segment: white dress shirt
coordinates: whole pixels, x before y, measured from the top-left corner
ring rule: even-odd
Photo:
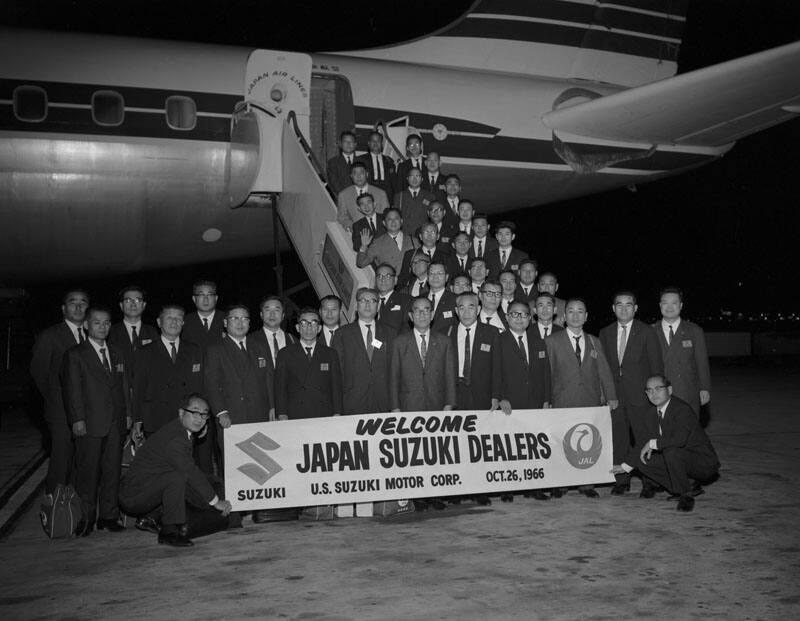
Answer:
[[[465,344],[467,332],[467,328],[460,322],[457,329],[458,364],[458,377],[462,377],[464,376],[463,372],[465,359]],[[470,326],[468,326],[469,332],[471,360],[474,358],[474,351],[475,353],[474,342],[478,324],[477,321]]]
[[[525,353],[525,358],[527,363],[530,364],[530,359],[528,347],[527,336],[525,332],[521,333],[517,333],[512,330],[510,331],[518,348],[519,346],[519,337],[522,337],[523,348]]]
[[[665,340],[670,344],[669,329],[670,324],[673,330],[673,335],[677,333],[679,326],[681,322],[681,318],[679,317],[671,324],[667,322],[667,321],[662,319],[661,324],[662,330],[664,334]]]
[[[573,351],[576,351],[576,338],[574,338],[579,336],[578,341],[580,345],[581,349],[581,361],[583,361],[585,357],[586,351],[586,344],[585,333],[581,332],[580,336],[567,329],[567,331],[571,347],[572,347]]]
[[[546,336],[550,336],[553,332],[553,325],[552,321],[549,325],[545,325],[537,321],[536,325],[539,331],[540,336],[543,340]],[[547,328],[547,335],[545,335],[544,329]]]
[[[180,339],[179,337],[172,341],[168,340],[162,333],[161,340],[164,345],[168,353],[171,357],[171,343],[175,342],[176,355],[179,350],[180,344]]]

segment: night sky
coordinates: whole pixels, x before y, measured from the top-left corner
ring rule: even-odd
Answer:
[[[530,232],[521,244],[544,268],[556,271],[562,284],[559,294],[586,296],[594,330],[611,319],[610,297],[615,289],[632,286],[640,295],[640,313],[645,319],[657,313],[656,296],[661,285],[678,284],[686,291],[685,316],[698,318],[721,311],[800,311],[797,240],[800,229],[797,180],[800,169],[800,120],[795,120],[740,141],[729,154],[717,162],[678,177],[639,186],[635,193],[624,189],[505,215]],[[155,3],[9,1],[3,3],[0,22],[5,25],[103,33],[311,51],[359,48],[405,40],[445,25],[471,4],[467,1],[397,1],[329,3],[321,10],[317,3],[228,0],[208,9],[209,4],[183,2]],[[693,0],[679,60],[681,73],[800,39],[800,4],[793,0]],[[133,279],[151,290],[151,311],[177,287],[188,294],[191,279],[207,273],[220,280],[222,296],[254,303],[270,282],[268,256],[249,260],[133,275],[90,284],[92,291],[106,290],[112,297],[119,285]],[[50,298],[55,288],[32,290],[33,298]],[[289,275],[289,286],[302,275]]]

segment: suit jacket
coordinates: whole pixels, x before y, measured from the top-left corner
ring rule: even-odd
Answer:
[[[178,409],[183,398],[192,393],[203,393],[203,352],[200,346],[184,339],[179,340],[176,362],[172,362],[170,353],[160,339],[142,348],[137,357],[137,361],[134,420],[143,422],[144,430],[150,435],[177,416]]]
[[[386,155],[382,155],[384,174],[384,180],[378,180],[378,171],[375,170],[372,154],[368,152],[358,157],[357,160],[364,163],[367,168],[368,177],[370,185],[374,185],[380,188],[385,192],[387,197],[393,197],[398,188],[394,161]]]
[[[617,398],[612,374],[599,339],[585,332],[585,349],[582,362],[578,363],[575,353],[569,340],[571,334],[567,329],[549,335],[545,342],[551,369],[551,385],[552,405],[557,408],[568,407],[586,407],[599,406]]]
[[[206,329],[198,313],[194,312],[190,313],[185,316],[183,329],[181,333],[181,338],[200,346],[204,351],[210,343],[221,342],[225,337],[226,333],[224,325],[224,313],[217,308],[213,319],[208,329]]]
[[[123,322],[119,322],[111,327],[108,337],[108,342],[119,350],[123,354],[126,375],[129,389],[135,389],[135,374],[136,368],[135,359],[139,350],[143,347],[155,341],[160,338],[160,333],[155,327],[142,323],[141,328],[138,333],[138,342],[134,344],[131,341],[127,328]]]
[[[366,229],[369,230],[369,224],[366,215],[357,220],[353,225],[351,234],[354,252],[359,252],[361,245],[361,232]],[[375,232],[373,236],[373,241],[385,233],[386,231],[381,217],[376,214],[375,217]]]
[[[378,322],[392,329],[396,333],[408,328],[409,319],[408,315],[410,308],[411,300],[410,296],[401,292],[395,291],[385,300],[383,311],[378,314]],[[379,309],[380,307],[380,297],[379,299]]]
[[[542,338],[537,325],[532,322],[529,329],[531,336],[536,343],[544,343],[544,339]],[[564,328],[553,323],[552,322],[550,331],[548,332],[548,336],[557,332],[565,330]]]
[[[460,264],[460,259],[456,254],[454,251],[448,255],[446,265],[449,278],[451,282],[458,274],[467,274],[470,266],[470,262],[472,258],[468,254],[464,259],[464,267],[463,270]]]
[[[670,345],[668,346],[659,320],[653,327],[656,333],[662,355],[665,376],[671,381],[674,395],[687,402],[698,416],[700,407],[699,390],[711,391],[711,381],[708,355],[703,330],[697,325],[682,318],[680,324]]]
[[[604,350],[614,379],[617,397],[621,405],[642,406],[649,404],[644,390],[647,378],[657,374],[663,374],[663,364],[656,334],[650,326],[634,318],[629,327],[622,363],[618,360],[618,347],[617,336],[618,322],[614,322],[600,330],[599,338]]]
[[[233,425],[237,424],[268,421],[269,411],[274,405],[269,367],[271,363],[271,353],[265,342],[261,342],[248,336],[245,346],[247,351],[243,353],[236,343],[229,337],[208,346],[205,359],[204,387],[213,416],[227,410]]]
[[[535,284],[532,285],[530,289],[528,294],[526,295],[524,290],[521,284],[517,284],[514,297],[515,297],[515,300],[520,301],[528,305],[530,302],[535,300],[539,292]]]
[[[107,342],[106,347],[110,365],[111,373],[106,371],[96,351],[88,340],[67,350],[64,362],[64,379],[65,405],[70,426],[79,421],[85,421],[88,436],[97,438],[107,436],[113,425],[123,434],[126,428],[127,418],[131,412],[124,358],[119,350]]]
[[[426,360],[423,366],[413,329],[401,333],[393,340],[390,346],[389,377],[389,394],[390,408],[405,411],[441,411],[445,405],[456,406],[456,354],[447,335],[429,330]]]
[[[457,296],[448,289],[445,289],[437,294],[437,303],[435,312],[432,317],[431,330],[443,333],[447,333],[450,327],[456,325],[459,321],[456,312],[456,304]],[[430,291],[428,294],[430,298]]]
[[[489,409],[494,395],[497,391],[497,383],[500,377],[493,369],[493,359],[498,346],[499,331],[492,326],[475,322],[473,325],[475,330],[471,348],[471,354],[470,377],[464,377],[463,380],[469,382],[475,407],[481,409]],[[459,356],[458,331],[459,323],[455,323],[448,328],[447,336],[451,339],[451,344],[456,357],[457,377],[462,378],[464,362]],[[460,408],[463,404],[458,404]]]
[[[697,416],[689,404],[673,394],[667,406],[661,426],[662,434],[658,432],[659,420],[657,408],[651,404],[637,408],[637,415],[630,418],[635,441],[626,462],[631,465],[639,464],[639,456],[645,444],[651,439],[657,439],[658,450],[671,449],[684,449],[701,456],[713,467],[719,467],[719,460],[711,442],[700,424]]]
[[[412,249],[405,252],[403,256],[401,267],[397,275],[397,287],[405,287],[409,281],[413,280],[412,265],[412,260],[419,249]],[[431,262],[440,262],[446,264],[451,251],[450,247],[440,242],[435,246]]]
[[[429,192],[421,188],[418,191],[416,197],[412,197],[411,192],[407,186],[401,192],[397,192],[394,196],[393,202],[393,206],[401,211],[403,221],[403,225],[402,229],[405,234],[415,236],[417,231],[422,225],[428,221],[427,210],[431,202],[435,200],[435,196]]]
[[[79,343],[64,320],[41,332],[37,337],[33,347],[30,368],[30,373],[36,385],[44,400],[45,408],[45,416],[47,420],[67,424],[67,419],[64,404],[62,386],[62,365],[65,352]]]
[[[342,327],[333,335],[332,346],[338,355],[342,376],[343,400],[343,414],[356,414],[388,412],[390,409],[387,391],[388,377],[389,345],[396,335],[395,330],[380,322],[372,322],[373,339],[380,342],[380,346],[373,346],[372,360],[369,357],[357,318],[352,323]]]
[[[342,190],[337,196],[337,201],[338,221],[344,228],[351,228],[354,223],[364,215],[357,209],[356,199],[359,195],[355,185],[351,185]],[[382,214],[384,210],[389,207],[389,203],[386,193],[380,188],[369,183],[367,187],[367,192],[373,196],[375,208],[377,214]]]
[[[247,335],[247,343],[253,342],[260,348],[266,348],[267,352],[271,354],[271,350],[264,328],[262,327],[252,332]],[[266,367],[267,381],[274,408],[274,397],[276,393],[274,381],[275,381],[275,366],[271,355],[266,359]],[[287,346],[296,342],[297,340],[295,336],[286,331],[284,331]]]
[[[551,382],[550,365],[545,344],[533,334],[534,330],[527,330],[524,337],[528,351],[528,361],[524,357],[516,336],[508,330],[498,335],[498,344],[494,352],[493,371],[496,375],[494,397],[500,400],[505,399],[509,401],[513,409],[539,409],[551,401]]]
[[[451,245],[455,236],[459,231],[459,223],[457,218],[455,219],[446,215],[439,228],[439,242],[442,243],[447,244],[452,252],[452,247]]]
[[[430,178],[430,174],[427,170],[423,170],[423,181],[421,187],[432,194],[446,207],[450,207],[444,203],[446,195],[446,191],[445,180],[446,176],[440,170],[437,174],[437,177],[434,184],[431,184]]]
[[[510,269],[516,272],[519,268],[519,264],[525,259],[529,258],[527,253],[517,248],[512,247],[508,254],[506,261],[505,268],[501,264],[501,251],[498,247],[486,252],[485,256],[487,267],[489,274],[489,278],[497,279],[500,273],[503,269]]]
[[[498,243],[495,238],[487,236],[483,240],[482,249],[484,254],[479,257],[477,250],[477,246],[480,241],[473,234],[472,244],[470,248],[470,255],[473,259],[477,257],[487,259],[487,253],[498,248]]]
[[[374,239],[365,252],[358,252],[356,260],[357,266],[363,268],[371,265],[376,268],[382,263],[387,263],[393,266],[396,273],[400,274],[404,254],[413,248],[413,242],[409,235],[403,234],[402,250],[398,248],[397,243],[389,234],[384,234]]]
[[[302,342],[298,341],[281,349],[278,355],[275,375],[276,397],[276,416],[286,415],[291,420],[305,418],[332,416],[343,412],[342,395],[342,378],[338,355],[335,350],[317,342],[310,360],[303,348]]]
[[[121,496],[136,495],[139,490],[146,490],[152,486],[152,482],[162,476],[177,472],[186,476],[188,486],[197,492],[206,502],[210,502],[216,494],[206,475],[201,471],[193,459],[193,443],[188,432],[178,419],[176,410],[173,418],[148,439],[137,452],[123,480]]]
[[[503,327],[496,326],[501,332],[509,329],[507,318],[504,312],[499,305],[496,312],[497,317],[500,321]],[[478,321],[485,324],[485,317],[482,310],[478,317]]]
[[[409,283],[405,286],[399,287],[401,286],[396,287],[396,291],[405,295],[409,297],[413,301],[413,297],[423,296],[427,297],[429,293],[429,285],[426,280],[420,288],[416,295],[413,295],[412,292],[417,279],[415,278],[409,281]],[[410,303],[408,309],[410,312]]]
[[[396,179],[397,183],[397,187],[406,187],[408,174],[413,165],[412,159],[408,157],[397,164]],[[423,179],[427,176],[427,170],[425,163],[427,157],[423,155],[418,158],[418,167],[422,173]]]
[[[347,163],[345,156],[341,152],[334,157],[329,159],[326,166],[326,177],[328,185],[335,196],[350,185],[352,185],[351,172],[351,165]],[[351,154],[353,162],[358,161],[355,153]]]

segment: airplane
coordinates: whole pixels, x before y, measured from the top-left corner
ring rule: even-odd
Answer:
[[[469,194],[481,211],[491,213],[539,205],[675,175],[719,158],[740,138],[800,115],[800,41],[677,76],[677,58],[686,16],[686,3],[664,0],[600,2],[477,0],[453,23],[418,40],[378,48],[312,55],[272,50],[169,41],[1,28],[0,34],[0,277],[6,284],[118,273],[264,254],[275,250],[277,221],[270,206],[279,203],[283,222],[309,271],[318,261],[319,230],[309,236],[315,245],[301,248],[309,216],[300,217],[301,193],[313,188],[317,211],[330,215],[333,203],[326,196],[319,164],[337,153],[336,140],[342,130],[355,128],[361,150],[370,131],[379,126],[387,137],[387,151],[397,159],[408,134],[421,134],[427,150],[441,153],[443,169],[469,181]],[[302,165],[286,147],[288,127],[292,127],[310,162]],[[348,263],[340,233],[333,234],[342,260]]]

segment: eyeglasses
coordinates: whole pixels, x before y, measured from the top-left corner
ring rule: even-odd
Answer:
[[[508,317],[509,316],[515,319],[526,318],[530,317],[530,314],[525,312],[517,311],[513,311],[508,313]]]
[[[658,386],[651,387],[645,389],[645,393],[649,394],[665,390],[668,386],[660,385]]]
[[[484,291],[482,291],[481,294],[490,297],[498,298],[502,297],[502,292]]]
[[[122,299],[124,303],[133,304],[139,304],[144,302],[143,298],[137,298],[127,297]]]
[[[230,321],[248,322],[250,321],[250,317],[238,316],[234,316],[226,318]]]
[[[320,322],[316,320],[310,320],[312,321],[304,320],[300,320],[298,323],[299,326],[303,328],[316,327],[320,326]]]
[[[377,280],[389,280],[395,278],[395,275],[390,273],[386,273],[382,274],[377,274],[376,277]]]
[[[182,408],[183,411],[191,414],[202,419],[208,419],[210,415],[208,412],[204,412]]]

